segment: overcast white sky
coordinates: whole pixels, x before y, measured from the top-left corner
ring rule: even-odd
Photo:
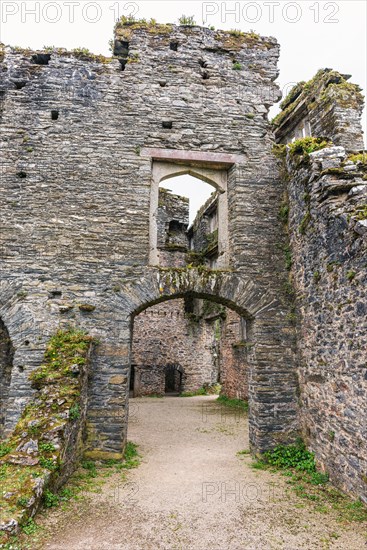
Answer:
[[[240,29],[244,31],[253,30],[265,36],[275,36],[281,45],[281,55],[279,65],[280,75],[277,81],[285,96],[294,83],[312,78],[319,68],[329,67],[352,76],[351,81],[357,83],[366,91],[367,41],[366,37],[367,17],[367,2],[363,0],[345,0],[331,1],[299,0],[295,2],[286,0],[229,1],[192,1],[180,2],[176,0],[159,1],[71,0],[42,0],[38,1],[2,0],[0,7],[0,40],[6,44],[39,49],[51,45],[68,48],[85,47],[95,53],[110,55],[108,42],[112,38],[114,22],[118,16],[134,14],[136,18],[154,18],[160,22],[176,22],[182,14],[193,15],[198,24],[214,25],[218,29]],[[271,118],[280,109],[276,106],[271,109]],[[204,194],[198,192],[196,199],[205,200]],[[366,133],[366,109],[363,118],[364,129]],[[173,179],[168,187],[167,181],[165,186],[173,189]]]

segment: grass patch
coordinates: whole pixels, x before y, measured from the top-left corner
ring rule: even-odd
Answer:
[[[240,399],[229,398],[225,395],[221,395],[217,398],[217,402],[226,406],[232,408],[240,409],[244,411],[248,411],[248,402]]]
[[[221,387],[220,384],[216,384],[210,385],[205,384],[202,387],[197,389],[198,390],[184,392],[180,393],[180,397],[190,397],[204,395],[218,395],[220,391]]]
[[[180,393],[180,397],[190,397],[204,395],[208,395],[208,394],[205,388],[203,387],[197,390],[184,392]]]
[[[284,203],[280,206],[279,213],[279,218],[285,225],[288,223],[289,213],[289,205],[288,203]]]
[[[179,19],[179,24],[183,26],[195,26],[196,24],[194,17],[195,16],[190,16],[182,15]]]
[[[360,220],[359,221],[367,219],[367,204],[357,207],[356,214],[356,220]]]
[[[316,466],[314,454],[307,450],[306,446],[302,441],[298,441],[296,444],[287,446],[283,445],[279,445],[275,449],[264,454],[264,460],[266,463],[279,469],[285,469],[294,468],[297,470],[312,473],[316,471]]]
[[[328,474],[317,471],[314,453],[308,451],[302,440],[298,440],[294,445],[279,445],[275,449],[264,454],[262,458],[252,463],[251,468],[259,470],[281,471],[283,476],[287,477],[286,483],[291,486],[298,497],[315,504],[315,510],[321,513],[337,512],[338,521],[357,522],[367,522],[367,507],[359,500],[353,501],[330,484]]]
[[[257,470],[266,470],[268,467],[265,462],[262,461],[262,460],[258,460],[251,463],[251,468]]]
[[[127,442],[127,443],[124,455],[124,460],[121,467],[123,469],[132,469],[138,467],[141,461],[140,458],[141,458],[139,454],[137,449],[138,447],[137,445],[131,442]]]
[[[349,160],[356,164],[365,169],[367,169],[367,153],[360,153],[358,154],[352,154],[348,156],[347,160]]]
[[[122,480],[125,480],[125,473],[120,471],[136,468],[141,463],[141,457],[138,452],[138,446],[132,442],[128,442],[126,446],[124,460],[110,460],[103,462],[96,462],[89,460],[85,460],[81,462],[78,470],[74,472],[65,485],[56,493],[46,489],[43,496],[43,504],[46,509],[54,508],[62,506],[61,510],[66,510],[68,505],[72,502],[77,502],[85,499],[88,493],[99,493],[107,478],[114,474],[120,473]],[[19,536],[13,536],[3,542],[0,536],[0,550],[20,550],[31,549],[41,528],[37,525],[33,519],[28,519],[22,527],[22,530]],[[18,505],[25,505],[27,499],[23,497]]]
[[[307,210],[302,219],[299,226],[299,233],[303,235],[306,233],[307,228],[311,221],[311,215],[309,211]]]

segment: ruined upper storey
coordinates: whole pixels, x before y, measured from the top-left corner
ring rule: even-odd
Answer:
[[[275,129],[275,137],[279,143],[287,143],[293,140],[309,136],[329,138],[335,145],[343,146],[348,151],[358,151],[364,148],[361,119],[364,103],[364,98],[358,85],[348,82],[350,75],[344,75],[334,70],[328,69],[322,69],[308,82],[300,82],[293,88],[281,104],[282,110],[273,121]]]
[[[82,269],[91,274],[90,266],[98,263],[118,266],[114,274],[128,266],[145,266],[149,261],[149,222],[152,157],[145,151],[158,149],[194,152],[200,160],[211,153],[235,156],[237,172],[231,171],[228,186],[228,205],[231,210],[230,227],[239,227],[242,207],[237,192],[248,181],[269,179],[272,174],[270,152],[271,147],[268,108],[279,99],[280,91],[275,82],[279,47],[275,39],[237,31],[225,32],[196,27],[134,23],[116,25],[115,57],[107,58],[79,49],[72,52],[54,48],[41,52],[7,47],[2,49],[0,96],[1,101],[2,165],[1,194],[5,198],[0,215],[5,230],[0,233],[0,245],[3,257],[9,261],[9,276],[22,276],[31,263],[31,273],[60,272],[68,279]],[[232,244],[233,256],[239,262],[240,237]],[[253,200],[259,202],[258,188]],[[242,240],[249,235],[241,230]]]

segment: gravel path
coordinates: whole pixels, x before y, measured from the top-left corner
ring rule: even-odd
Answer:
[[[41,548],[49,550],[157,550],[260,550],[337,549],[360,550],[366,547],[366,525],[343,525],[337,522],[332,512],[327,515],[316,511],[313,505],[301,500],[288,490],[284,477],[250,468],[251,458],[236,453],[248,448],[248,429],[246,416],[216,405],[214,396],[186,398],[167,397],[163,399],[145,398],[132,400],[128,438],[139,445],[143,463],[136,469],[128,472],[128,482],[120,482],[120,474],[114,474],[105,484],[101,494],[90,494],[84,501],[72,504],[66,512],[50,511],[42,521],[49,536]]]

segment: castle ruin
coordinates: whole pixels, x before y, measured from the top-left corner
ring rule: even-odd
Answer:
[[[282,96],[276,83],[279,46],[275,39],[250,33],[233,33],[192,26],[133,23],[117,23],[113,58],[60,50],[37,52],[4,47],[0,50],[1,199],[0,366],[1,413],[0,434],[9,435],[33,393],[28,375],[41,364],[48,340],[60,327],[78,326],[99,340],[90,361],[83,450],[89,458],[122,457],[126,438],[132,357],[131,350],[134,319],[149,321],[149,311],[173,311],[176,299],[183,305],[210,303],[230,311],[223,332],[246,323],[244,356],[228,376],[228,392],[235,396],[236,386],[248,393],[251,452],[259,453],[302,436],[337,486],[367,501],[367,415],[366,312],[367,167],[360,121],[364,101],[357,85],[351,84],[348,76],[329,69],[321,70],[310,83],[300,83],[286,99],[273,127],[268,120],[269,109]],[[200,225],[188,232],[185,205],[170,196],[163,220],[161,183],[184,173],[211,184],[215,194],[206,208],[216,212],[211,241],[202,246]],[[203,334],[214,322],[202,318],[195,328]],[[173,389],[177,389],[184,371],[173,368]],[[188,389],[210,382],[199,376]],[[182,335],[190,319],[180,319]],[[135,352],[135,374],[139,363]]]

